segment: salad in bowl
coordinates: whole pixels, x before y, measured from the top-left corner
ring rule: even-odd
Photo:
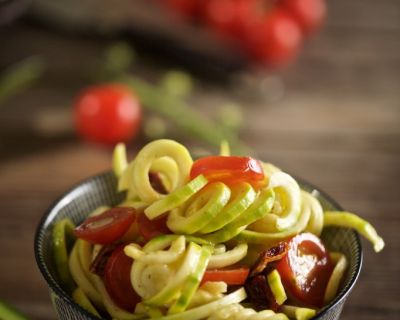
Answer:
[[[176,141],[163,139],[151,142],[144,146],[132,161],[128,162],[124,144],[116,145],[113,156],[113,172],[97,177],[93,183],[107,185],[88,191],[89,185],[84,183],[78,191],[88,197],[83,201],[74,189],[53,207],[43,221],[36,237],[36,250],[45,251],[52,262],[50,268],[41,253],[37,255],[39,265],[47,281],[53,283],[54,303],[60,317],[83,319],[98,318],[121,319],[200,320],[239,319],[243,320],[282,319],[333,319],[339,316],[344,300],[357,278],[361,265],[361,248],[357,232],[369,240],[377,252],[383,249],[384,243],[371,224],[354,214],[343,210],[328,197],[310,185],[294,178],[274,165],[249,157],[230,156],[228,144],[222,142],[220,154],[193,160],[187,148]],[[72,308],[74,316],[66,317],[67,310]]]

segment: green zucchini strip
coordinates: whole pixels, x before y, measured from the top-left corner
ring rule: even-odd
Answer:
[[[228,202],[230,197],[230,189],[224,184],[220,182],[215,182],[209,184],[199,192],[195,194],[191,200],[183,206],[173,210],[168,214],[167,225],[174,233],[192,234],[200,230],[221,212],[221,211]]]
[[[149,180],[149,173],[153,162],[159,158],[168,157],[175,161],[179,170],[178,171],[177,183],[171,191],[184,185],[189,179],[189,175],[193,161],[188,150],[183,145],[176,142],[176,141],[164,139],[160,139],[149,143],[142,148],[137,155],[134,161],[134,164],[132,172],[132,180],[135,190],[142,201],[149,203],[151,203],[164,197],[164,196],[153,189]]]
[[[375,252],[379,252],[383,249],[385,245],[384,241],[377,233],[373,226],[365,220],[352,213],[343,211],[326,211],[324,215],[324,227],[329,226],[335,226],[342,227],[353,228],[367,239],[373,244]]]
[[[348,263],[345,255],[341,253],[337,252],[330,252],[330,256],[331,260],[335,263],[334,269],[330,277],[325,291],[324,300],[324,304],[326,304],[333,300],[337,293],[340,284],[347,268]]]
[[[179,188],[157,201],[151,204],[149,207],[145,209],[145,213],[148,218],[152,220],[152,219],[156,218],[164,213],[180,206],[185,203],[188,199],[194,195],[207,185],[208,181],[203,175],[200,175],[194,179],[190,181],[185,185]]]
[[[222,140],[220,144],[220,150],[219,154],[222,156],[230,156],[231,154],[229,142],[226,140]]]
[[[268,244],[288,238],[301,232],[306,228],[310,218],[311,210],[309,203],[310,202],[304,201],[302,203],[302,208],[299,219],[296,224],[287,230],[279,232],[274,232],[270,233],[266,232],[259,232],[248,230],[244,230],[239,233],[235,238],[235,240],[248,243],[261,244]],[[302,193],[303,199],[304,199],[306,193]]]
[[[142,314],[136,314],[128,312],[120,308],[116,305],[108,294],[108,293],[102,280],[99,276],[95,275],[93,277],[95,284],[96,289],[101,297],[104,304],[104,306],[107,311],[111,316],[113,319],[126,320],[136,320],[145,318],[146,317]]]
[[[160,235],[152,239],[143,247],[143,251],[147,253],[149,253],[155,251],[164,249],[171,245],[171,243],[180,237],[181,237],[181,235],[173,234],[167,234],[165,235]],[[200,245],[212,246],[213,244],[211,242],[198,237],[188,235],[184,235],[184,237],[186,241],[186,243],[193,242]]]
[[[178,270],[173,277],[164,288],[164,289],[152,297],[143,301],[145,305],[151,306],[155,307],[162,306],[170,302],[179,294],[184,283],[196,267],[200,258],[202,252],[202,248],[198,245],[192,242],[190,242],[188,249],[184,256],[183,261]]]
[[[274,270],[267,275],[267,280],[272,293],[274,296],[276,302],[280,305],[282,305],[287,299],[287,297],[283,284],[282,284],[280,275],[277,270]]]
[[[228,203],[218,215],[203,228],[199,232],[203,234],[214,232],[219,230],[234,220],[244,212],[255,201],[256,197],[256,193],[250,184],[244,182],[234,185],[231,189],[231,197]]]
[[[310,232],[318,236],[318,237],[321,235],[323,227],[324,221],[324,214],[323,209],[320,203],[314,196],[307,192],[302,190],[302,200],[303,202],[307,201],[309,204],[311,212],[310,213],[310,218],[307,226],[304,231],[306,232]]]
[[[115,175],[117,178],[121,177],[121,176],[124,171],[128,166],[126,151],[126,148],[124,143],[118,143],[115,147],[113,151],[112,161],[112,165],[113,171]]]
[[[74,282],[71,276],[70,270],[68,266],[68,239],[74,239],[73,230],[75,227],[71,220],[67,219],[64,219],[59,221],[54,225],[52,237],[53,243],[53,251],[54,257],[57,273],[62,283],[69,292],[71,292],[75,286]]]
[[[168,310],[168,314],[172,314],[181,313],[185,311],[192,299],[195,293],[198,288],[207,266],[211,253],[211,249],[207,247],[203,247],[202,250],[197,267],[191,275],[186,279],[179,298],[177,300]]]
[[[210,257],[210,260],[208,264],[207,269],[217,269],[229,266],[234,264],[238,262],[244,258],[247,254],[248,245],[245,243],[241,243],[231,250],[219,254],[215,254]]]
[[[256,199],[248,209],[243,212],[240,216],[220,230],[214,233],[204,236],[205,239],[215,243],[225,242],[235,237],[241,232],[250,224],[260,219],[266,215],[269,214],[273,206],[275,197],[273,189],[263,189],[260,193]]]
[[[275,203],[271,214],[267,215],[253,226],[254,231],[263,232],[274,232],[285,231],[294,225],[297,221],[301,211],[301,190],[296,180],[286,173],[279,171],[274,173],[270,176],[268,185],[266,189],[272,189],[275,193],[275,197],[276,203]]]
[[[117,190],[120,192],[121,191],[125,191],[131,188],[132,186],[131,179],[132,181],[132,174],[134,165],[134,161],[135,160],[131,161],[123,171],[119,177]]]
[[[158,318],[154,318],[154,320],[199,320],[208,317],[212,313],[224,306],[236,303],[243,301],[246,297],[246,293],[244,288],[240,288],[232,293],[227,295],[222,298],[202,306],[191,309],[181,313],[166,316]]]
[[[73,279],[89,298],[97,307],[102,307],[102,300],[100,295],[97,290],[92,283],[87,277],[80,262],[78,248],[77,244],[75,244],[71,252],[69,259],[69,266]]]
[[[154,264],[158,263],[159,264],[163,263],[167,264],[172,263],[179,259],[185,251],[185,236],[180,236],[170,243],[170,248],[167,250],[160,250],[149,252],[145,252],[137,248],[136,244],[127,245],[124,249],[125,254],[135,260],[138,260],[143,263],[150,264]]]
[[[93,314],[98,317],[100,317],[99,313],[97,311],[89,299],[81,288],[77,287],[73,292],[72,296],[74,301],[78,304],[83,308],[89,312]]]
[[[308,320],[312,318],[316,315],[316,310],[313,309],[300,307],[288,305],[284,305],[280,308],[282,308],[282,312],[284,312],[290,319],[301,320]]]

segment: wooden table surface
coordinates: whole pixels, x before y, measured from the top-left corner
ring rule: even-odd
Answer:
[[[373,223],[386,241],[386,248],[381,254],[375,254],[370,244],[364,241],[364,264],[360,278],[345,306],[341,319],[400,319],[400,214],[400,195],[399,191],[400,171],[400,4],[398,0],[376,1],[370,0],[330,1],[329,19],[323,32],[307,44],[297,64],[281,74],[269,74],[263,81],[264,90],[255,90],[254,94],[240,94],[225,86],[203,82],[195,94],[195,101],[205,115],[211,112],[213,103],[233,100],[245,105],[245,125],[241,137],[258,152],[260,157],[316,184],[337,200],[344,208],[358,213]],[[33,88],[7,101],[0,111],[0,298],[12,303],[33,319],[55,319],[45,283],[36,266],[33,251],[33,235],[40,217],[55,198],[76,182],[110,167],[110,151],[85,144],[70,136],[52,137],[39,135],[29,128],[35,115],[61,109],[70,104],[76,91],[86,83],[82,70],[112,40],[65,35],[25,22],[19,23],[0,29],[0,67],[31,54],[43,54],[51,63],[46,78]],[[140,67],[142,74],[157,74],[158,69],[149,63]]]

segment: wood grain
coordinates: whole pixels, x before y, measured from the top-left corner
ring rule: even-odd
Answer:
[[[307,43],[298,63],[286,71],[274,74],[245,74],[240,76],[250,80],[250,84],[245,85],[242,78],[235,84],[229,86],[202,82],[193,99],[205,114],[211,114],[216,102],[235,101],[245,105],[245,126],[242,132],[242,139],[252,146],[260,157],[316,184],[338,201],[344,208],[358,213],[372,222],[385,239],[387,246],[381,254],[374,254],[369,243],[364,242],[364,266],[359,280],[344,308],[342,319],[399,319],[400,247],[400,197],[398,185],[400,172],[400,1],[338,0],[330,2],[330,13],[326,28],[321,34]],[[46,286],[35,264],[33,253],[33,234],[40,217],[56,197],[80,180],[110,167],[110,151],[84,144],[69,134],[59,137],[45,137],[34,133],[30,123],[33,115],[49,108],[64,109],[70,105],[76,91],[87,83],[85,68],[111,40],[94,37],[74,37],[58,33],[24,22],[0,29],[0,67],[31,54],[41,54],[51,60],[48,73],[40,84],[1,106],[0,114],[0,298],[9,301],[34,319],[54,319],[55,315],[52,309]],[[147,63],[140,66],[137,73],[156,78],[160,64]],[[197,146],[192,140],[179,137],[193,147]],[[139,147],[140,141],[130,152]]]

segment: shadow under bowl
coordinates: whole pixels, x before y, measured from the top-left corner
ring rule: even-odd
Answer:
[[[102,205],[115,206],[124,200],[124,193],[117,193],[117,181],[112,172],[107,172],[88,179],[78,184],[63,195],[51,206],[41,219],[36,231],[34,245],[35,257],[39,268],[48,285],[53,305],[59,319],[66,320],[99,319],[79,306],[59,283],[54,262],[52,248],[52,230],[55,223],[64,218],[69,218],[76,224],[82,222],[90,212]],[[326,320],[339,319],[342,310],[347,297],[357,280],[362,266],[362,249],[360,239],[357,233],[351,229],[330,227],[323,230],[322,238],[329,251],[339,251],[346,255],[349,263],[345,277],[339,292],[333,301],[321,309],[313,319]],[[315,190],[315,194],[325,210],[341,210],[341,208],[333,199],[311,184],[298,179],[302,188],[310,192]]]

